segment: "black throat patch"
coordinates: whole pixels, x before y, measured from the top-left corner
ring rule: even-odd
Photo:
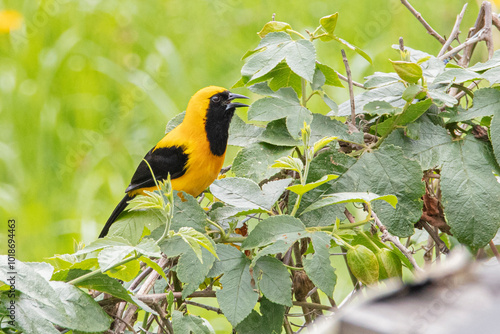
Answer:
[[[226,110],[226,104],[222,103],[216,103],[211,100],[207,111],[205,125],[205,129],[210,147],[211,153],[217,156],[221,156],[225,153],[227,145],[229,126],[235,110],[234,108]],[[223,92],[219,94],[224,102],[228,97],[228,92]]]

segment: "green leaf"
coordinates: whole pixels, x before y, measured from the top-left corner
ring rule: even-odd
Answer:
[[[481,75],[481,77],[489,81],[490,85],[492,85],[500,83],[500,67],[497,67],[490,69],[485,72]]]
[[[302,222],[308,227],[319,226],[326,226],[334,223],[336,217],[344,217],[344,205],[335,205],[329,206],[303,214],[300,214],[302,210],[320,199],[330,188],[335,181],[331,181],[310,191],[304,195],[301,202],[301,206],[298,211]],[[341,174],[347,171],[357,160],[347,155],[336,150],[329,150],[319,154],[311,163],[308,178],[308,183],[333,172]],[[290,193],[289,202],[291,206],[295,201],[295,194]]]
[[[328,66],[323,64],[317,63],[316,64],[316,69],[321,71],[325,78],[325,80],[324,84],[332,86],[339,87],[343,88],[344,87],[338,76],[337,72],[335,70]]]
[[[203,234],[190,227],[181,227],[176,234],[180,236],[187,243],[188,243],[191,248],[194,252],[198,258],[200,262],[203,262],[202,253],[200,246],[204,248],[211,253],[216,257],[218,256],[215,251],[215,247],[209,238]]]
[[[187,252],[191,251],[191,246],[179,235],[174,235],[170,237],[163,240],[159,245],[162,251],[166,256],[171,257],[175,257]],[[159,232],[163,233],[163,229]]]
[[[313,80],[314,71],[315,69],[316,51],[313,45],[310,41],[306,40],[299,40],[291,44],[283,51],[287,54],[285,59],[291,70],[295,72],[296,74],[310,82]]]
[[[161,225],[165,223],[165,218],[159,209],[151,209],[153,210],[135,211],[124,211],[111,226],[108,235],[110,237],[121,237],[127,240],[132,244],[137,244],[144,232],[144,228],[146,228],[150,231],[152,231]]]
[[[176,269],[177,274],[179,279],[185,284],[182,293],[182,298],[185,299],[192,293],[197,290],[200,284],[204,281],[212,266],[216,258],[206,249],[202,249],[202,262],[194,251],[190,251],[185,253],[180,256]]]
[[[138,274],[140,270],[140,262],[137,260],[131,260],[131,261],[111,269],[107,270],[106,273],[109,276],[123,281],[128,282],[134,279]]]
[[[188,314],[183,315],[181,311],[174,310],[172,314],[172,326],[175,334],[189,334],[193,333],[198,334],[215,334],[215,331],[207,320],[200,317]]]
[[[500,50],[498,50],[494,52],[493,57],[488,60],[484,63],[480,63],[480,62],[477,63],[473,66],[467,69],[469,70],[479,72],[486,70],[491,68],[500,66]]]
[[[251,80],[246,82],[246,86],[251,85],[265,81],[269,81],[269,87],[274,91],[287,87],[291,87],[295,91],[297,95],[301,95],[301,78],[294,72],[291,69],[285,61],[282,61],[273,69],[266,74],[260,77]]]
[[[449,155],[452,151],[450,147],[453,143],[451,138],[446,129],[438,125],[433,124],[428,117],[424,116],[417,120],[415,124],[419,124],[418,140],[412,139],[404,135],[403,129],[396,129],[387,137],[382,146],[391,145],[402,147],[404,153],[407,158],[416,160],[420,163],[422,170],[426,170],[441,166],[443,162],[447,160]]]
[[[217,300],[221,309],[228,320],[233,326],[237,325],[250,314],[257,302],[259,297],[258,293],[254,291],[255,286],[252,282],[252,276],[249,269],[250,261],[241,251],[238,259],[232,259],[232,263],[229,269],[225,270],[220,282],[223,288],[216,292]]]
[[[302,160],[298,158],[290,157],[292,156],[289,156],[278,159],[271,167],[274,168],[279,168],[287,170],[296,171],[296,172],[301,174],[304,168],[304,166]]]
[[[500,113],[496,113],[498,114],[494,115],[491,122],[490,131],[488,131],[493,150],[497,163],[500,162]]]
[[[403,93],[402,97],[405,101],[409,102],[413,101],[416,97],[422,90],[422,86],[421,86],[417,84],[412,84],[408,86]]]
[[[265,142],[269,144],[280,146],[297,146],[301,143],[299,140],[292,137],[289,132],[286,126],[286,118],[275,120],[268,123],[265,129],[258,138],[259,141]]]
[[[258,49],[264,48],[263,51],[252,54],[247,62],[243,67],[241,73],[243,77],[248,77],[249,81],[264,76],[273,69],[284,59],[292,71],[308,81],[312,81],[315,67],[316,53],[313,45],[310,41],[301,39],[297,41],[292,40],[285,32],[271,32],[266,35],[259,45]]]
[[[393,107],[392,105],[386,102],[382,101],[373,101],[366,104],[365,104],[363,108],[366,113],[372,115],[383,115],[387,114],[392,115],[397,114],[401,112],[401,110],[402,109]]]
[[[289,147],[274,146],[266,143],[257,143],[241,150],[234,159],[232,169],[236,176],[241,177],[245,177],[257,182],[270,177],[276,173],[276,169],[269,168],[277,159],[290,154],[293,148]]]
[[[303,185],[299,184],[287,187],[286,189],[291,191],[299,195],[302,195],[311,190],[327,182],[337,178],[339,177],[338,175],[328,174],[330,175],[325,175],[320,179],[314,182]]]
[[[228,145],[246,147],[258,141],[258,139],[264,130],[262,127],[257,126],[245,123],[239,116],[235,114],[232,119],[229,130],[229,134]]]
[[[452,107],[458,103],[458,100],[445,92],[441,89],[432,89],[428,90],[427,94],[433,101],[437,106],[441,107],[445,106]]]
[[[192,196],[186,193],[182,192],[183,200],[178,196],[178,192],[174,192],[174,213],[172,221],[171,229],[177,231],[183,227],[190,227],[201,233],[205,233],[206,219],[207,217],[205,212],[200,206],[196,199]]]
[[[256,263],[254,269],[254,275],[257,274],[260,290],[266,298],[275,303],[291,307],[292,305],[292,282],[290,278],[290,274],[281,261],[273,257],[266,256],[260,258]]]
[[[473,102],[473,106],[464,112],[460,113],[455,116],[451,117],[450,122],[464,121],[480,117],[489,116],[494,115],[498,111],[498,107],[500,104],[500,91],[494,88],[483,88],[476,91],[474,95]]]
[[[294,96],[290,99],[287,100],[274,97],[269,97],[258,100],[251,105],[248,111],[248,116],[249,120],[262,121],[272,121],[277,119],[286,118],[286,123],[289,133],[295,138],[299,138],[300,129],[303,127],[304,122],[310,124],[312,120],[312,115],[310,111],[301,105],[295,92],[293,92]]]
[[[461,83],[477,79],[481,79],[481,75],[469,70],[460,68],[454,68],[445,71],[441,73],[435,78],[433,82],[434,84],[443,83]]]
[[[138,259],[143,262],[154,270],[159,274],[160,274],[165,281],[169,281],[168,280],[164,271],[156,262],[147,257],[143,256],[142,256]]]
[[[166,128],[165,133],[167,133],[174,129],[177,126],[181,124],[185,116],[185,111],[183,111],[170,120],[167,124]]]
[[[396,73],[392,73],[376,72],[374,74],[367,77],[365,83],[364,82],[364,87],[369,89],[382,87],[387,85],[396,83],[401,80],[400,79],[399,77]]]
[[[330,262],[330,256],[329,252],[331,236],[324,232],[314,232],[310,236],[314,250],[314,254],[308,254],[304,260],[304,269],[308,276],[316,286],[328,296],[333,298],[333,294],[337,279],[335,271]]]
[[[216,248],[218,256],[213,265],[213,266],[207,276],[210,277],[216,277],[226,272],[231,270],[239,265],[242,260],[242,255],[244,258],[244,254],[240,250],[235,247],[229,245],[223,244],[217,244]]]
[[[369,285],[377,282],[379,277],[379,267],[378,263],[377,258],[374,253],[363,245],[356,245],[352,247],[354,248],[349,248],[347,252],[347,262],[352,273],[358,280],[364,284]]]
[[[214,181],[210,188],[211,193],[220,200],[228,204],[238,207],[244,208],[270,210],[274,204],[285,190],[285,187],[290,183],[289,179],[280,180],[268,182],[267,187],[263,185],[263,190],[261,190],[258,184],[249,179],[234,177],[232,178],[226,178]]]
[[[275,21],[269,21],[271,22],[267,22],[258,34],[261,38],[264,38],[268,33],[275,32],[286,32],[287,29],[292,29],[292,28],[289,24],[285,22]]]
[[[303,224],[299,219],[286,215],[282,215],[278,216],[273,216],[263,220],[251,231],[249,235],[242,244],[242,249],[248,249],[265,246],[280,240],[284,240],[288,242],[293,242],[306,236],[307,233]]]
[[[449,160],[445,161],[442,168],[440,181],[442,193],[442,202],[447,220],[453,234],[459,241],[475,249],[483,247],[494,237],[500,226],[500,211],[495,209],[500,201],[500,185],[492,172],[497,167],[489,145],[468,135],[464,140],[454,142],[454,151],[449,156]]]
[[[326,137],[336,137],[340,140],[357,143],[364,144],[363,133],[360,132],[356,133],[351,133],[347,125],[335,119],[319,114],[314,114],[313,119],[311,123],[311,142],[316,142]]]
[[[416,83],[422,78],[423,74],[422,67],[415,63],[404,61],[391,61],[393,67],[400,78],[407,82],[412,83]]]
[[[385,195],[381,196],[373,193],[367,192],[344,192],[342,193],[338,193],[327,195],[320,200],[314,203],[305,209],[302,214],[307,212],[321,208],[328,205],[343,203],[353,202],[357,202],[368,203],[372,201],[379,200],[385,201],[395,208],[398,201],[396,196],[392,195]]]
[[[338,13],[335,13],[330,15],[322,17],[319,22],[320,22],[321,27],[322,26],[326,33],[333,35],[337,22],[338,17]]]
[[[76,287],[66,283],[60,282],[49,282],[56,292],[56,297],[62,301],[65,311],[69,318],[70,322],[62,326],[64,327],[85,332],[100,332],[109,329],[112,320],[97,303],[91,296]],[[92,319],[92,321],[88,321],[88,319]]]
[[[84,288],[89,289],[95,290],[107,293],[113,296],[132,303],[135,304],[134,300],[132,300],[131,296],[128,292],[117,280],[112,278],[105,274],[99,274],[87,278],[75,284],[76,286]],[[91,271],[86,270],[72,269],[68,274],[67,281],[71,280],[82,276]]]
[[[355,96],[355,100],[356,114],[362,113],[364,105],[370,102],[375,101],[382,101],[387,102],[396,107],[402,107],[406,102],[401,98],[403,93],[406,88],[403,83],[399,82],[395,82],[384,86],[362,92],[362,93]],[[351,113],[350,101],[348,100],[340,105],[339,106],[338,114],[334,114],[328,113],[327,116],[349,116]]]
[[[333,39],[338,42],[346,46],[357,53],[361,56],[371,64],[373,64],[372,60],[366,52],[348,42],[343,39],[338,37],[339,36],[333,36]]]
[[[102,271],[104,272],[108,270],[119,262],[126,258],[133,250],[133,246],[111,246],[113,247],[108,247],[99,252],[98,257],[99,264]]]
[[[236,328],[237,333],[242,334],[272,334],[281,333],[281,329],[283,325],[283,320],[285,316],[285,306],[273,303],[263,296],[260,301],[260,311],[253,310]]]
[[[48,282],[48,280],[52,275],[53,267],[48,264],[44,265],[47,271],[46,273],[37,272],[33,267],[20,261],[16,261],[16,269],[17,273],[15,286],[16,290],[21,292],[30,298],[50,307],[63,311],[63,307],[60,300],[56,298],[54,298],[55,292]],[[8,272],[13,271],[9,268],[7,255],[0,255],[0,281],[6,284],[11,285],[8,281],[9,277]]]
[[[398,200],[398,204],[395,209],[383,200],[373,204],[373,208],[381,220],[392,234],[402,237],[407,237],[414,233],[413,223],[417,222],[421,216],[422,205],[421,198],[424,193],[424,185],[422,181],[421,167],[417,162],[407,159],[400,148],[392,146],[385,146],[371,153],[366,153],[342,175],[337,179],[329,189],[325,190],[324,194],[343,192],[371,192],[379,194],[394,194]]]

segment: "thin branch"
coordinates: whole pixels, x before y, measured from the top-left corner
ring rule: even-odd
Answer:
[[[449,250],[445,243],[440,238],[436,231],[426,222],[425,221],[421,221],[424,228],[434,241],[437,245],[440,252],[444,254],[448,254]]]
[[[492,14],[492,23],[499,31],[500,29],[500,19],[498,15],[499,14],[493,13]]]
[[[442,56],[445,52],[447,50],[448,50],[451,45],[451,44],[458,36],[460,32],[460,25],[465,13],[465,11],[468,5],[468,3],[467,3],[463,6],[462,10],[459,15],[458,15],[451,33],[449,37],[443,46],[438,55],[438,57]]]
[[[375,223],[379,228],[382,233],[381,237],[382,241],[389,241],[393,243],[407,258],[410,262],[414,268],[416,272],[420,273],[424,272],[422,268],[419,267],[411,253],[405,246],[401,244],[401,243],[397,237],[393,236],[388,232],[386,227],[382,223],[376,214],[372,210],[372,216],[374,219]]]
[[[339,78],[340,79],[346,82],[348,82],[348,78],[340,73],[336,71],[335,71]],[[353,80],[352,82],[354,86],[365,89],[367,88],[364,85]]]
[[[480,41],[486,41],[490,58],[493,53],[492,33],[491,29],[492,25],[492,16],[491,3],[485,0],[481,5],[479,13],[475,23],[474,27],[469,30],[468,36],[468,40],[473,39],[479,35],[481,38],[473,43],[469,43],[465,49],[462,58],[459,63],[462,67],[468,67],[471,57],[476,45]]]
[[[500,264],[500,254],[498,250],[492,240],[489,243],[489,245],[493,253],[497,259]]]
[[[206,305],[191,301],[185,300],[187,301],[184,301],[185,304],[195,306],[206,309],[207,310],[216,312],[218,314],[223,314],[222,310],[219,308],[214,307],[212,306]]]
[[[306,307],[310,309],[326,310],[327,311],[334,312],[335,310],[333,307],[325,305],[314,303],[307,302],[303,301],[293,301],[293,305],[296,306]]]
[[[401,2],[404,6],[408,8],[408,9],[417,19],[425,28],[429,34],[436,38],[441,44],[445,44],[446,40],[429,25],[418,11],[406,0],[401,0]]]
[[[350,97],[351,117],[351,123],[354,128],[356,127],[356,122],[355,117],[356,119],[355,106],[353,87],[353,84],[351,71],[349,65],[344,49],[341,49],[342,56],[346,71],[346,73],[348,80],[349,93]]]
[[[485,30],[481,29],[479,32],[469,39],[463,43],[456,47],[439,57],[437,58],[440,60],[444,60],[448,58],[450,58],[454,56],[463,49],[470,47],[476,44],[481,41],[485,40]],[[466,61],[463,59],[469,58],[470,60],[470,55],[466,52],[464,50],[464,55],[462,58],[463,61]],[[467,63],[465,66],[469,65],[468,64],[468,60]]]

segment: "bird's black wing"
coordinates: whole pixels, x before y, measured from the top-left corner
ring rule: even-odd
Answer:
[[[152,176],[150,169],[144,160],[148,162],[152,169],[157,180],[166,180],[169,172],[172,180],[185,174],[185,169],[188,157],[183,148],[178,146],[170,146],[172,147],[155,148],[151,149],[140,163],[132,178],[131,183],[125,191],[126,192],[142,188],[151,187],[155,186],[155,182]]]

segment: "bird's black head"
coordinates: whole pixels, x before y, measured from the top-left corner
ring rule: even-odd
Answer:
[[[209,97],[210,100],[206,115],[205,128],[207,135],[207,139],[210,144],[210,150],[214,155],[221,156],[225,153],[227,145],[229,125],[234,114],[235,108],[242,107],[248,107],[248,105],[237,102],[233,102],[234,99],[247,98],[246,96],[232,93],[227,90],[217,92]]]

